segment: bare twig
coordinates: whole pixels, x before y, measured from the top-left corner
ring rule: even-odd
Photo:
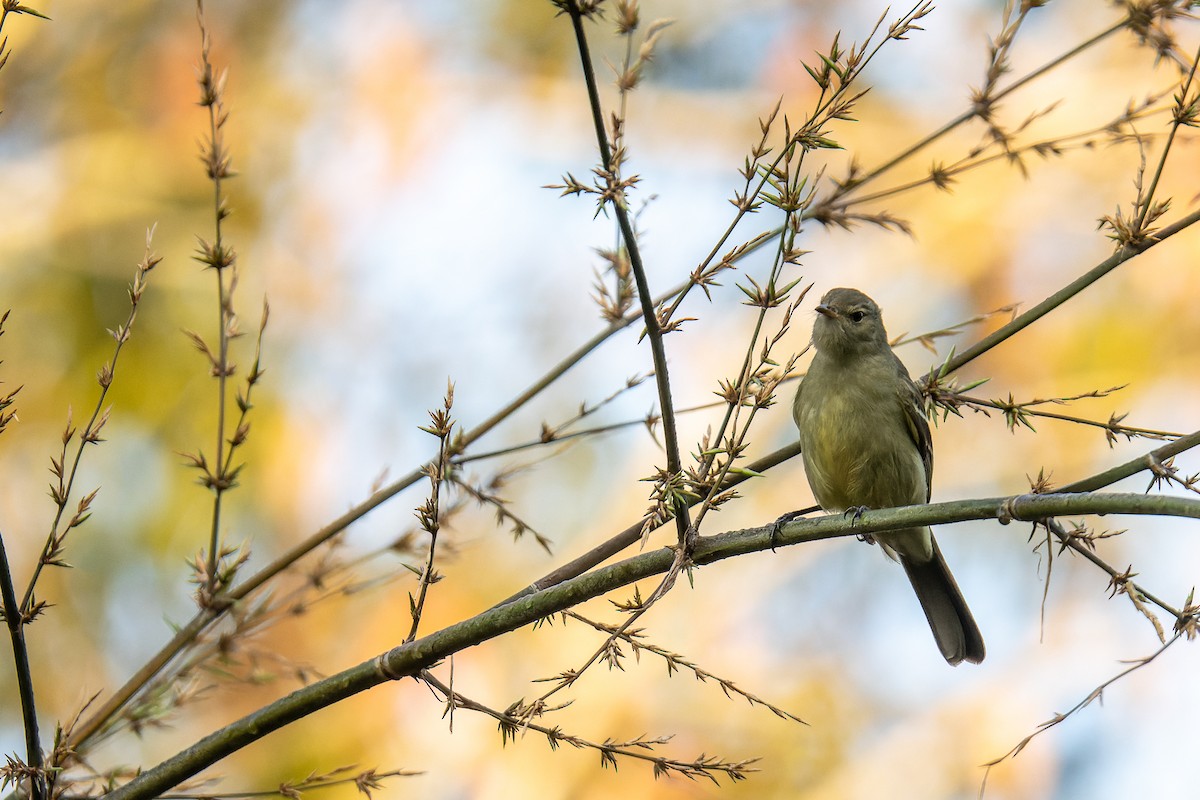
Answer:
[[[146,234],[144,257],[137,266],[129,289],[130,311],[124,323],[109,332],[115,342],[112,358],[100,368],[96,376],[100,391],[95,408],[81,433],[72,425],[70,411],[62,439],[62,448],[57,458],[52,458],[52,473],[57,480],[51,486],[51,495],[56,505],[56,512],[47,538],[26,589],[20,605],[20,616],[24,623],[34,619],[45,606],[35,598],[36,585],[45,566],[66,566],[62,558],[65,541],[70,531],[83,523],[90,514],[90,507],[98,489],[80,499],[72,516],[60,530],[72,492],[85,447],[103,442],[100,435],[112,409],[104,404],[115,375],[120,354],[131,333],[148,275],[162,260],[150,249],[154,231],[152,227]],[[68,465],[68,446],[78,433],[79,438],[73,457]]]
[[[580,58],[601,159],[601,171],[607,183],[608,196],[619,224],[635,281],[643,319],[650,344],[661,413],[668,474],[673,476],[682,474],[679,444],[662,328],[658,317],[628,210],[626,190],[636,178],[623,181],[620,176],[620,165],[624,157],[624,149],[613,151],[605,130],[604,117],[584,26],[584,12],[576,0],[564,0],[562,6],[570,18]],[[669,499],[677,525],[678,542],[682,551],[690,544],[690,522],[685,498],[677,495]]]
[[[1038,725],[1038,729],[1024,738],[1008,752],[984,764],[985,770],[980,789],[981,798],[986,790],[987,779],[993,767],[1019,754],[1032,740],[1066,720],[1101,697],[1107,688],[1128,675],[1148,665],[1169,649],[1180,638],[1181,634],[1176,634],[1150,655],[1132,662],[1130,666],[1114,675],[1096,687],[1084,698],[1066,712],[1057,713],[1050,719]]]
[[[616,563],[460,622],[299,690],[226,726],[109,793],[108,800],[148,800],[252,742],[307,715],[381,683],[418,674],[456,652],[491,639],[619,587],[671,570],[677,558],[671,549],[662,548]],[[981,519],[1034,521],[1056,516],[1087,514],[1152,514],[1200,519],[1200,499],[1132,494],[1057,494],[984,498],[865,512],[856,519],[833,515],[699,538],[692,557],[697,566],[776,547],[830,538]]]
[[[545,736],[552,749],[562,744],[598,751],[603,766],[617,768],[617,758],[629,758],[652,763],[655,776],[674,774],[690,778],[706,778],[716,783],[718,775],[724,775],[734,781],[746,778],[748,773],[755,771],[751,765],[758,759],[729,762],[715,757],[702,755],[692,761],[665,758],[653,754],[654,748],[667,743],[671,737],[646,738],[642,737],[625,742],[605,741],[601,743],[563,732],[560,728],[544,726],[524,720],[518,703],[502,712],[470,699],[450,688],[428,671],[422,671],[418,677],[439,695],[447,704],[447,709],[463,708],[487,715],[498,721],[502,739],[505,744],[529,729]]]
[[[448,382],[442,408],[429,411],[430,425],[420,429],[438,438],[438,456],[427,469],[431,487],[429,497],[415,512],[422,529],[429,534],[430,539],[426,563],[418,578],[419,587],[417,597],[409,596],[412,625],[404,642],[412,642],[416,637],[422,616],[429,586],[441,579],[434,567],[441,522],[441,489],[451,468],[450,459],[453,450],[452,435],[455,423],[450,413],[453,405],[454,385]]]
[[[25,766],[28,771],[30,796],[35,800],[47,800],[49,788],[48,776],[43,770],[43,761],[36,710],[36,699],[24,633],[24,622],[17,599],[2,534],[0,534],[0,596],[2,600],[4,618],[8,628],[13,649],[14,666],[22,712],[26,746]]]
[[[176,792],[160,795],[161,800],[238,800],[254,798],[279,797],[289,800],[299,800],[303,792],[353,785],[358,792],[369,799],[372,790],[383,789],[386,778],[407,777],[424,774],[423,772],[403,769],[382,771],[372,768],[348,774],[356,770],[357,766],[345,766],[322,773],[312,772],[303,779],[281,783],[276,789],[256,791],[226,791],[211,793],[189,792]]]
[[[210,533],[202,580],[197,596],[201,607],[218,604],[217,593],[227,586],[233,574],[219,568],[219,561],[226,553],[222,547],[220,532],[223,494],[235,485],[238,471],[230,469],[225,453],[226,443],[227,382],[236,370],[229,357],[230,341],[240,335],[238,320],[233,308],[233,296],[238,280],[236,251],[225,241],[223,223],[229,214],[222,182],[235,176],[224,138],[224,128],[228,118],[223,98],[227,72],[216,73],[210,59],[211,39],[205,18],[203,0],[196,0],[196,15],[201,38],[201,59],[198,78],[200,93],[199,105],[207,110],[209,130],[202,146],[201,158],[213,188],[214,238],[210,241],[200,238],[195,259],[213,272],[216,280],[218,312],[218,345],[214,353],[197,333],[190,334],[193,343],[208,359],[212,376],[217,379],[217,414],[215,452],[211,468],[201,452],[188,457],[201,474],[201,483],[214,492]]]
[[[733,681],[718,676],[680,655],[646,641],[640,629],[630,629],[620,633],[618,638],[630,646],[635,657],[640,659],[640,653],[644,651],[651,653],[663,659],[667,667],[668,676],[679,670],[689,670],[699,682],[713,680],[727,697],[734,695],[740,696],[753,706],[761,706],[781,718],[808,725],[803,719],[737,686]],[[574,611],[562,612],[563,619],[574,619],[595,629],[610,635],[619,630],[617,626],[591,620]],[[611,651],[605,660],[612,666],[623,669],[620,663],[621,654],[616,651]]]

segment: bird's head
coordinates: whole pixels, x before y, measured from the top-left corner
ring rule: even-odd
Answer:
[[[835,288],[825,293],[816,309],[818,315],[813,327],[813,342],[817,350],[835,357],[843,357],[874,352],[879,350],[881,344],[887,348],[887,337],[878,305],[864,293],[852,288]]]

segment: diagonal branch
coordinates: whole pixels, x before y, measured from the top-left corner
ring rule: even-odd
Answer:
[[[587,748],[600,752],[602,765],[617,767],[617,757],[641,760],[653,764],[656,776],[674,774],[690,778],[705,777],[716,783],[716,775],[723,774],[735,781],[745,778],[747,772],[757,771],[751,766],[757,759],[730,762],[711,756],[702,755],[692,761],[668,758],[654,754],[654,748],[667,742],[671,737],[648,738],[643,736],[629,742],[614,742],[610,740],[600,743],[586,740],[578,736],[566,733],[559,728],[540,725],[514,716],[511,709],[502,712],[466,697],[441,681],[429,671],[422,671],[419,678],[445,700],[448,709],[462,707],[497,719],[504,742],[515,738],[526,730],[532,730],[546,737],[553,750],[563,743],[579,748]]]
[[[301,559],[345,530],[351,525],[418,482],[425,476],[423,465],[376,491],[367,498],[290,548],[224,593],[230,604],[210,609],[202,609],[185,624],[177,628],[175,635],[117,690],[71,731],[67,742],[76,749],[104,729],[110,721],[152,678],[163,670],[203,631],[238,601],[244,599]],[[460,452],[493,430],[613,336],[635,323],[643,315],[637,308],[604,328],[578,347],[508,403],[454,440]],[[682,285],[673,288],[655,300],[660,302],[684,290]]]
[[[3,539],[0,535],[0,598],[2,598],[4,618],[10,633],[13,648],[14,666],[21,705],[26,744],[26,764],[30,771],[30,795],[33,800],[44,800],[47,795],[46,775],[42,774],[43,761],[38,728],[33,680],[24,633],[24,620],[16,595]]]
[[[539,592],[581,575],[639,541],[645,524],[644,518],[580,556],[554,570],[495,606],[497,608],[531,594]],[[799,442],[795,442],[747,465],[743,474],[729,476],[724,486],[732,487],[749,479],[750,475],[763,472],[798,455],[800,451]],[[702,501],[697,497],[694,504]]]
[[[670,571],[677,557],[672,548],[660,548],[594,571],[488,611],[401,646],[326,679],[307,686],[220,729],[106,795],[107,800],[149,800],[266,735],[308,715],[389,680],[415,676],[445,658],[620,587]],[[1099,514],[1127,514],[1173,516],[1200,519],[1200,499],[1140,494],[1059,493],[974,499],[865,512],[857,520],[837,515],[729,532],[697,539],[692,560],[697,566],[782,546],[833,538],[981,519],[996,519],[1004,524],[1013,521],[1035,521],[1062,515]]]
[[[1122,246],[1109,257],[1066,286],[962,352],[952,356],[942,365],[931,372],[927,379],[931,381],[937,377],[951,373],[988,351],[1057,308],[1122,264],[1200,221],[1200,209],[1159,230],[1153,237]]]
[[[1125,29],[1127,22],[1122,19],[1039,67],[990,95],[987,106],[991,107],[1010,94],[1109,37]],[[917,153],[957,128],[981,115],[986,109],[983,104],[977,104],[914,144],[897,154],[892,158],[854,181],[853,189],[857,189],[912,157]]]
[[[980,791],[982,798],[991,769],[1006,760],[1017,756],[1033,739],[1064,721],[1098,699],[1102,700],[1103,693],[1107,688],[1133,672],[1147,666],[1165,652],[1183,635],[1178,633],[1153,653],[1148,656],[1133,661],[1130,666],[1112,676],[1096,687],[1083,699],[1066,712],[1057,713],[1050,719],[1038,725],[1037,730],[1023,738],[1019,743],[1007,752],[983,765],[985,769]]]
[[[668,473],[673,477],[683,474],[662,328],[656,312],[637,241],[629,215],[623,187],[617,175],[619,165],[614,158],[605,132],[604,117],[583,23],[583,14],[578,3],[573,1],[565,4],[565,9],[570,17],[579,52],[604,173],[615,194],[612,204],[619,224],[637,286],[643,321],[650,344],[661,412]],[[687,503],[679,493],[673,493],[672,506],[677,527],[678,541],[682,549],[689,537],[690,522]]]

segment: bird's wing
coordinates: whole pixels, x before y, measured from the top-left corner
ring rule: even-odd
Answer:
[[[911,379],[903,365],[897,357],[896,365],[902,379],[898,384],[899,399],[904,413],[905,422],[911,438],[918,450],[924,463],[927,489],[926,499],[927,503],[931,496],[933,461],[933,453],[931,431],[924,412],[923,400],[919,389]]]
[[[797,427],[801,427],[800,418],[800,410],[802,406],[802,395],[806,381],[807,375],[805,375],[800,380],[792,406],[792,412],[793,418]]]

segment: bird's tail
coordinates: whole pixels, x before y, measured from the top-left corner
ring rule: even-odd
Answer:
[[[900,559],[925,614],[940,651],[948,663],[955,666],[964,660],[978,664],[985,658],[985,648],[982,636],[961,592],[934,539],[932,558],[924,563],[915,563],[904,557]]]

